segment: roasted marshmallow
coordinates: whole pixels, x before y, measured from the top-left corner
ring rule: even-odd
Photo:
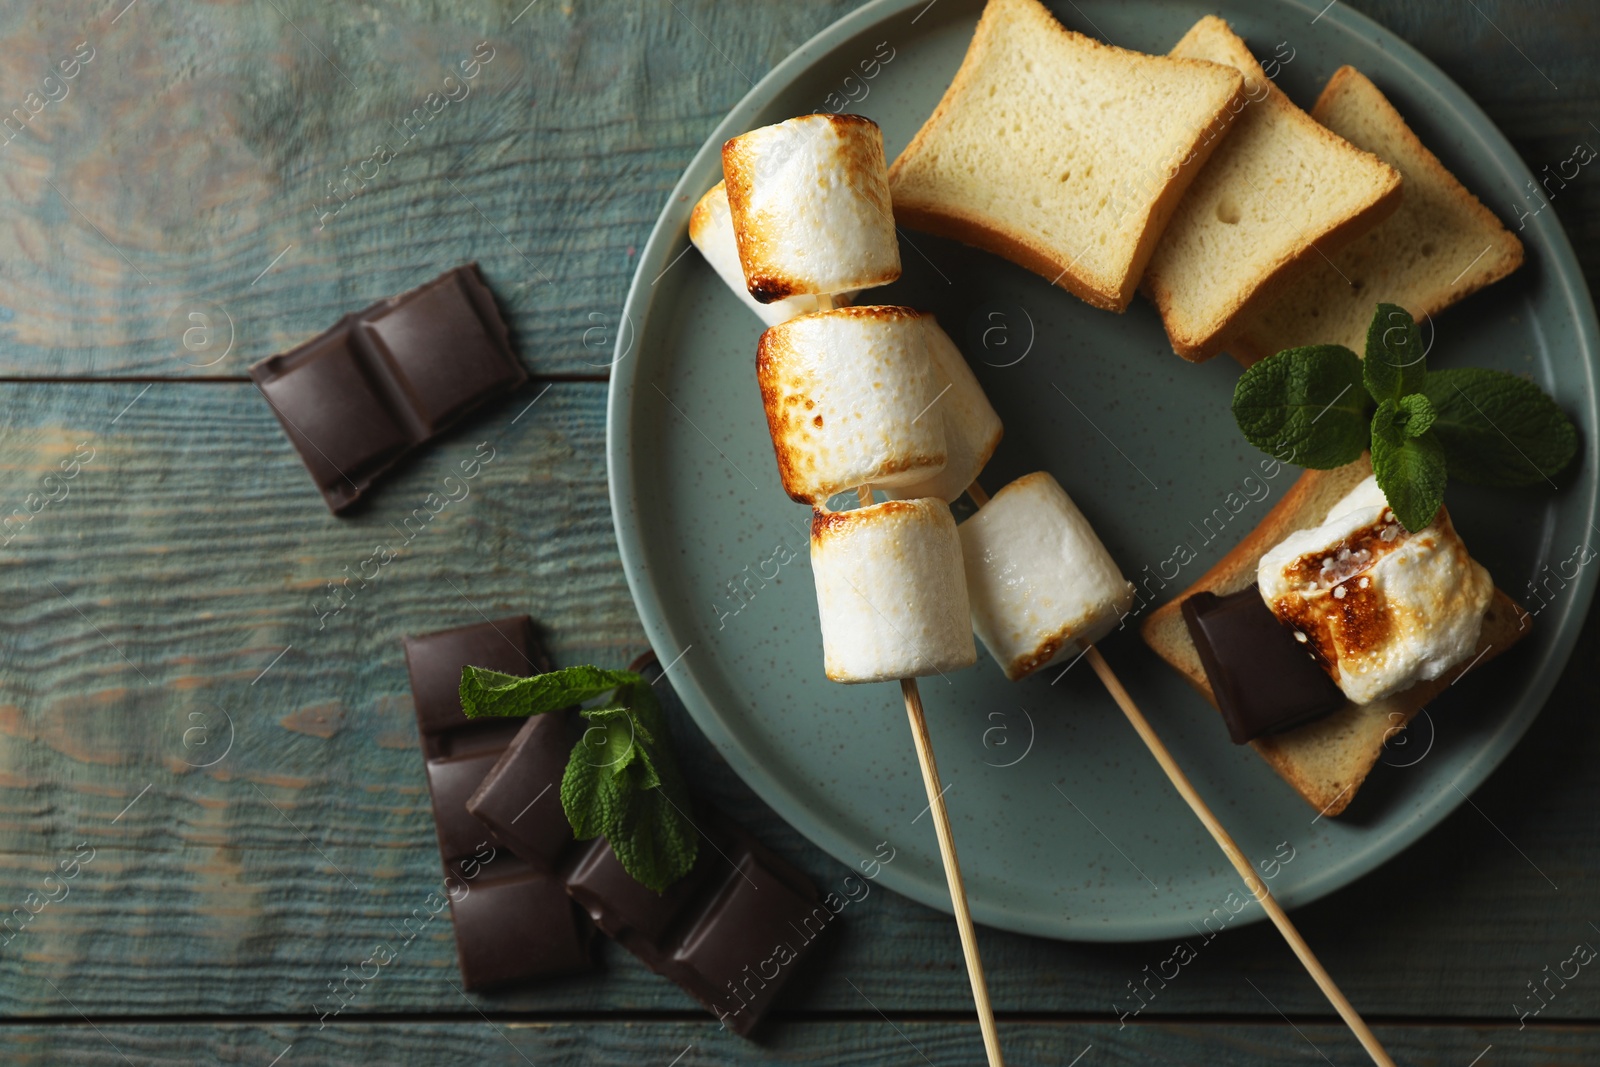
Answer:
[[[1349,699],[1362,705],[1402,691],[1423,680],[1434,679],[1472,655],[1494,587],[1488,572],[1470,557],[1442,506],[1430,526],[1409,534],[1396,519],[1374,477],[1369,477],[1331,508],[1322,526],[1293,534],[1259,560],[1258,585],[1268,607],[1321,664]]]
[[[768,326],[775,325],[795,316],[821,309],[817,297],[810,295],[795,296],[768,304],[759,303],[750,294],[746,286],[731,217],[725,183],[721,181],[701,198],[691,213],[689,224],[689,238],[703,256],[744,305],[757,314]],[[839,294],[834,296],[834,304],[849,303],[850,294]]]
[[[1017,680],[1064,657],[1074,657],[1116,627],[1133,602],[1134,586],[1126,580],[1084,516],[1050,473],[1034,472],[1005,486],[959,528],[974,630],[1010,680]]]
[[[972,665],[977,657],[968,618],[968,600],[957,528],[947,505],[939,499],[888,501],[844,512],[814,511],[811,529],[811,561],[816,587],[827,677],[837,682],[871,682],[948,672]]]
[[[784,489],[797,501],[820,504],[836,493],[866,485],[886,488],[922,482],[943,470],[946,460],[944,425],[933,405],[937,392],[922,315],[908,308],[869,306],[837,309],[804,315],[768,329],[761,337],[757,360],[758,378]]]
[[[870,120],[852,115],[811,114],[754,130],[725,142],[722,153],[726,189],[745,283],[750,294],[763,305],[799,294],[832,294],[886,284],[899,278],[901,268],[880,128]]]
[[[937,476],[911,485],[886,489],[889,496],[900,498],[937,497],[953,502],[975,480],[993,453],[1002,436],[1002,424],[961,352],[931,314],[923,318],[928,337],[936,397],[929,417],[935,414],[943,421],[947,454],[946,466]]]

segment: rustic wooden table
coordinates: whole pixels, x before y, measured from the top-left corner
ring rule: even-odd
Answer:
[[[593,976],[480,997],[460,994],[449,929],[416,940],[326,1026],[311,1006],[441,882],[399,638],[500,613],[531,612],[560,663],[623,664],[643,642],[619,563],[604,488],[604,366],[637,252],[681,167],[752,80],[851,6],[850,0],[434,2],[186,4],[147,0],[38,5],[14,0],[0,9],[0,110],[22,109],[1,134],[0,511],[0,563],[0,898],[18,919],[0,935],[0,1058],[7,1063],[556,1063],[976,1063],[981,1053],[952,922],[883,890],[863,904],[759,1045],[724,1034],[684,996],[607,943]],[[1600,976],[1546,981],[1580,942],[1600,943],[1600,733],[1596,614],[1545,713],[1487,786],[1416,848],[1297,917],[1302,930],[1401,1063],[1487,1066],[1600,1060]],[[472,258],[483,264],[536,381],[393,477],[358,518],[330,519],[244,369],[374,300]],[[1362,1062],[1361,1054],[1270,927],[1231,931],[1137,1018],[1120,1024],[1111,1006],[1169,946],[1060,944],[982,929],[982,947],[1012,1064]],[[1593,4],[1356,0],[1436,61],[1491,113],[1536,172],[1600,136],[1600,9]],[[318,619],[324,585],[355,566],[479,439],[502,457],[343,612]],[[826,884],[845,872],[755,801],[680,713],[675,725],[705,790]],[[1600,275],[1600,178],[1586,171],[1553,200],[1593,283]],[[453,64],[485,40],[493,51],[471,95],[400,129]],[[45,480],[74,451],[93,454],[70,481]],[[357,197],[331,195],[347,169],[370,177]],[[66,897],[43,879],[79,856]],[[71,81],[43,81],[56,60],[81,58]],[[1551,991],[1532,1017],[1531,984]]]

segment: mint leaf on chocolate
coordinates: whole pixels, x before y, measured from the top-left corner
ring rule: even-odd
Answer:
[[[628,671],[606,670],[591,666],[573,666],[530,677],[510,675],[468,665],[463,670],[460,688],[461,707],[468,717],[524,717],[568,707],[603,695],[638,680],[639,676]]]
[[[1393,304],[1379,303],[1368,328],[1365,357],[1362,363],[1364,385],[1375,403],[1399,399],[1420,390],[1426,375],[1426,353],[1422,345],[1419,331],[1411,315],[1403,308]]]
[[[1357,460],[1367,447],[1370,401],[1363,384],[1362,360],[1341,345],[1317,345],[1281,351],[1247,369],[1236,385],[1232,409],[1240,429],[1251,443],[1280,460],[1311,468],[1328,470]]]
[[[1578,448],[1577,430],[1553,400],[1536,385],[1515,375],[1481,368],[1461,368],[1429,372],[1422,388],[1437,416],[1433,430],[1445,447],[1451,477],[1491,487],[1514,487],[1544,482],[1566,467]]]
[[[697,857],[699,836],[688,815],[692,803],[670,744],[666,723],[650,683],[637,673],[585,666],[571,667],[531,677],[519,677],[470,666],[463,668],[460,688],[461,706],[469,717],[538,715],[614,693],[605,705],[579,711],[590,724],[573,748],[561,783],[561,801],[568,820],[579,840],[603,835],[630,876],[659,893],[689,871]]]
[[[1412,435],[1408,425],[1413,419],[1398,401],[1385,399],[1379,406],[1372,419],[1371,440],[1372,465],[1378,484],[1396,517],[1408,531],[1416,532],[1430,524],[1442,504],[1447,477],[1447,464],[1443,448],[1426,426],[1420,434]]]

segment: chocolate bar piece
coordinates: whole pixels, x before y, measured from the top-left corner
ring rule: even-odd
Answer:
[[[564,817],[560,794],[561,780],[578,734],[569,716],[550,713],[529,717],[507,748],[478,775],[473,794],[465,800],[464,808],[495,841],[529,863],[543,870],[554,870],[575,842],[569,822]]]
[[[420,287],[343,318],[329,330],[284,354],[270,357],[250,367],[251,376],[262,391],[332,512],[339,513],[353,504],[375,480],[412,450],[440,433],[476,407],[526,382],[528,375],[511,351],[507,328],[474,263],[448,272]]]
[[[562,858],[551,834],[527,828],[530,815],[553,800],[559,813],[559,779],[572,745],[572,737],[538,721],[530,719],[467,803],[495,839],[531,865],[553,865],[567,871],[567,890],[602,931],[618,941],[651,969],[680,985],[734,1031],[748,1035],[771,1007],[782,988],[835,917],[805,875],[720,814],[698,805],[693,817],[701,836],[696,863],[688,874],[659,894],[632,879],[603,837],[583,845],[576,860]],[[659,666],[653,663],[631,667],[644,674]]]
[[[546,863],[531,863],[495,843],[486,828],[467,811],[467,800],[524,726],[542,725],[550,736],[571,726],[570,713],[551,713],[533,719],[467,719],[459,704],[459,683],[462,667],[471,664],[518,676],[548,671],[548,660],[526,615],[403,640],[457,943],[458,960],[465,988],[475,989],[523,979],[568,973],[589,967],[592,926],[568,898],[564,880]],[[539,839],[571,841],[571,832],[558,801],[528,810],[523,819]]]
[[[567,887],[601,930],[619,941],[651,969],[675,982],[738,1034],[749,1035],[772,1006],[783,988],[837,916],[824,904],[810,880],[739,827],[702,807],[698,812],[702,848],[692,872],[660,896],[638,884],[626,873],[605,839],[596,839],[574,869]]]
[[[1256,585],[1223,598],[1205,591],[1185,599],[1180,609],[1198,653],[1217,704],[1234,743],[1242,744],[1261,736],[1290,729],[1343,707],[1347,699],[1310,654],[1276,618],[1262,599]]]

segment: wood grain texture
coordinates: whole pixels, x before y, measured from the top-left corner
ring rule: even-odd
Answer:
[[[58,1015],[48,977],[90,1014],[303,1014],[346,964],[358,964],[440,882],[399,637],[525,610],[541,622],[557,662],[626,663],[643,643],[615,554],[602,485],[602,384],[536,384],[399,471],[352,520],[329,517],[254,387],[229,383],[0,384],[5,515],[85,440],[96,453],[0,555],[0,846],[0,902],[15,908],[80,841],[98,850],[63,900],[47,907],[0,954],[0,1015]],[[1596,934],[1587,926],[1600,857],[1600,784],[1589,769],[1600,754],[1599,692],[1591,675],[1575,671],[1498,776],[1427,840],[1352,888],[1296,913],[1296,921],[1360,1010],[1374,1019],[1428,1015],[1512,1019],[1525,985]],[[880,889],[851,911],[820,973],[785,1004],[789,1010],[855,1011],[854,983],[887,1011],[964,1011],[971,1001],[950,919]],[[1066,945],[979,929],[998,1010],[1114,1014],[1135,1007],[1132,991],[1173,947]],[[1287,1012],[1324,1013],[1319,994],[1269,928],[1231,930],[1155,997],[1144,1014],[1267,1011],[1248,979]],[[473,998],[487,1007],[535,1010],[693,1011],[687,998],[608,944],[593,977]],[[801,840],[747,791],[678,708],[673,722],[703,797],[736,813],[828,887],[853,872]],[[398,526],[482,440],[496,450],[464,499],[443,509],[371,586],[317,625],[326,582],[399,537]],[[436,927],[412,944],[357,1005],[361,1013],[441,1011],[456,976],[449,932]],[[1541,1018],[1600,1018],[1600,983],[1573,982]],[[1593,618],[1576,661],[1600,655]]]
[[[671,1063],[818,1063],[911,1062],[956,1063],[977,1059],[976,1028],[916,1013],[968,1013],[971,1000],[949,918],[879,889],[845,915],[837,941],[791,994],[766,1045],[745,1045],[716,1032],[685,996],[606,943],[591,976],[462,1000],[446,926],[412,941],[342,1018],[319,1032],[310,1005],[440,883],[399,636],[526,610],[541,622],[557,662],[625,663],[643,641],[619,565],[603,488],[603,384],[540,382],[417,457],[350,520],[331,518],[242,369],[357,308],[469,258],[480,261],[536,374],[602,376],[637,251],[686,160],[752,81],[854,4],[675,0],[670,4],[451,3],[188,5],[109,3],[0,4],[0,105],[9,110],[80,40],[96,57],[0,151],[0,378],[0,410],[0,900],[18,933],[0,927],[0,1016],[7,1063],[272,1063],[445,1063]],[[1580,940],[1598,943],[1600,756],[1599,615],[1592,612],[1573,663],[1531,733],[1484,788],[1417,847],[1294,919],[1402,1063],[1489,1064],[1595,1061],[1600,1010],[1600,980],[1583,970],[1521,1031],[1516,1016]],[[1359,1055],[1271,929],[1230,929],[1120,1029],[1115,1019],[1172,945],[1071,945],[978,930],[1009,1060],[1019,1063],[1114,1063],[1270,1063],[1320,1058],[1275,1012],[1279,1008],[1338,1063]],[[1600,138],[1597,9],[1581,4],[1362,0],[1356,5],[1421,48],[1488,110],[1536,172]],[[753,798],[678,708],[672,719],[702,796],[735,813],[828,888],[848,875]],[[1591,281],[1600,276],[1600,177],[1588,170],[1553,200]],[[408,131],[395,129],[481,40],[496,49],[466,96]],[[424,522],[414,514],[482,440],[496,450],[466,496]],[[327,585],[400,540],[401,555],[332,615]],[[395,155],[329,218],[328,186],[382,143]],[[27,912],[80,843],[95,850],[61,898],[18,927]],[[215,333],[198,353],[179,344],[191,309],[212,314]],[[65,383],[49,379],[121,377],[227,380]]]
[[[603,374],[638,251],[685,163],[730,107],[778,60],[853,6],[847,2],[546,3],[439,4],[399,0],[372,18],[303,0],[178,8],[142,2],[113,23],[121,3],[0,6],[0,79],[18,107],[55,61],[86,40],[95,56],[1,151],[7,191],[0,218],[0,376],[240,376],[247,365],[322,330],[345,312],[409,287],[461,261],[478,258],[513,327],[522,358],[535,373]],[[1536,173],[1569,157],[1579,139],[1600,146],[1600,70],[1591,44],[1600,33],[1594,8],[1580,3],[1356,2],[1430,56],[1491,114]],[[1552,199],[1591,279],[1600,274],[1600,179],[1585,173]],[[181,341],[194,309],[232,327],[234,345],[225,359],[184,351]],[[482,41],[494,56],[433,115],[427,99]],[[1489,198],[1495,212],[1511,218],[1519,204]]]
[[[6,1034],[8,1063],[20,1066],[130,1063],[138,1067],[213,1063],[266,1065],[282,1053],[282,1067],[344,1067],[351,1064],[415,1065],[470,1064],[494,1067],[643,1064],[647,1067],[789,1063],[833,1067],[871,1063],[950,1065],[973,1063],[981,1052],[974,1025],[874,1017],[822,1025],[775,1024],[758,1042],[745,1041],[706,1023],[668,1022],[588,1023],[530,1023],[477,1017],[442,1023],[391,1021],[373,1025],[237,1024],[129,1024],[117,1022],[9,1027]],[[1345,1033],[1323,1023],[1301,1022],[1298,1027],[1250,1022],[1138,1025],[1119,1029],[1115,1024],[1011,1022],[1001,1024],[1008,1062],[1019,1065],[1225,1064],[1240,1067],[1303,1063],[1354,1063],[1361,1053]],[[1420,1067],[1463,1067],[1492,1047],[1481,1063],[1510,1067],[1591,1062],[1600,1048],[1600,1035],[1591,1028],[1554,1028],[1398,1026],[1382,1029],[1381,1036],[1402,1062]]]

